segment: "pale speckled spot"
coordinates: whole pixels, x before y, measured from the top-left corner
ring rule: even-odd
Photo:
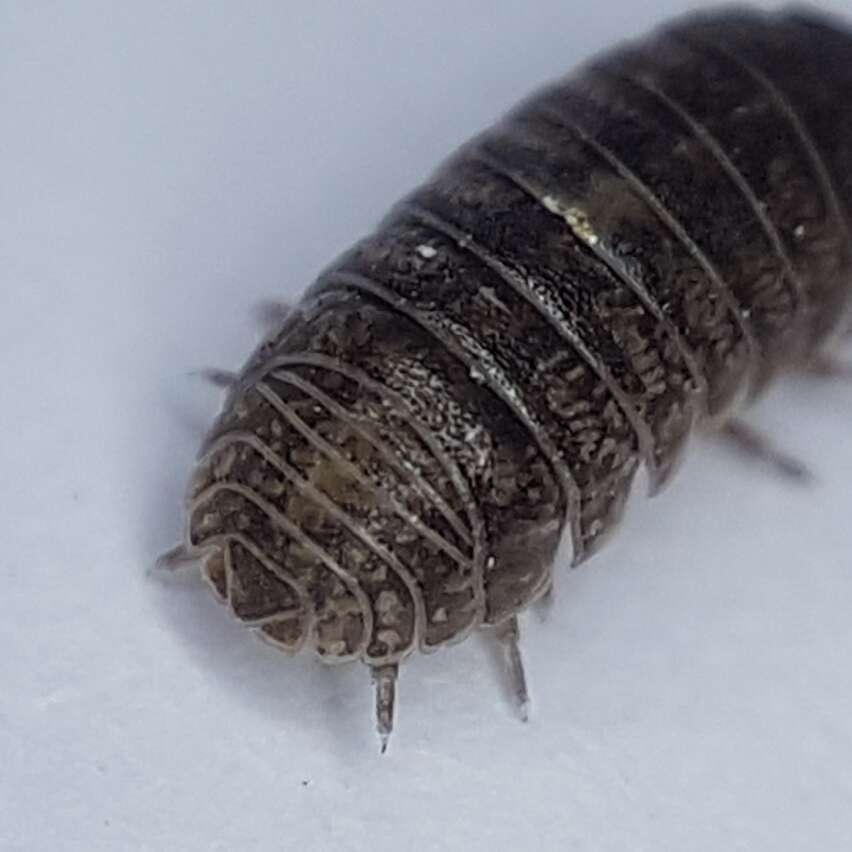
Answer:
[[[379,595],[376,602],[376,610],[379,622],[384,625],[394,624],[398,623],[401,606],[398,595],[392,591],[384,590]]]
[[[377,631],[376,636],[378,641],[384,644],[393,651],[402,645],[402,639],[398,632],[388,629],[387,629]]]
[[[433,258],[438,254],[437,250],[433,247],[429,245],[425,244],[421,244],[416,247],[416,252],[423,258],[428,260]]]
[[[478,438],[484,429],[480,423],[475,426],[473,426],[468,429],[465,435],[465,440],[470,443],[474,443]]]
[[[335,640],[328,645],[328,654],[335,656],[342,656],[346,654],[348,650],[346,644],[343,640]]]
[[[448,618],[448,614],[445,607],[440,607],[435,610],[432,617],[432,621],[439,624],[447,622]]]
[[[547,195],[542,198],[542,203],[545,208],[552,213],[559,216],[565,220],[577,237],[590,246],[595,246],[599,241],[599,237],[594,230],[586,212],[575,206],[567,206],[554,197]]]

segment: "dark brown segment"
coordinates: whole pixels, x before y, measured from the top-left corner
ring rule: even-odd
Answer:
[[[438,526],[450,528],[449,536],[469,557],[474,554],[477,522],[469,492],[464,488],[458,468],[446,454],[442,454],[424,431],[404,412],[389,406],[389,401],[372,388],[362,375],[356,380],[352,375],[298,363],[294,363],[270,373],[271,377],[287,384],[295,384],[318,404],[314,410],[317,414],[324,410],[347,424],[359,443],[366,442],[370,448],[369,457],[374,460],[368,472],[383,484],[387,467],[394,495],[411,504],[413,511],[423,511],[436,517]],[[390,440],[387,433],[389,425],[394,439],[401,433],[404,441]],[[386,413],[394,415],[392,424],[386,423]],[[338,370],[346,369],[338,363]]]
[[[229,601],[236,616],[244,621],[260,621],[276,615],[289,614],[300,609],[299,596],[292,586],[284,582],[265,568],[249,550],[238,542],[233,541],[228,544],[231,571],[229,589]]]
[[[388,474],[379,486],[356,480],[330,456],[320,453],[294,428],[287,423],[284,428],[284,441],[301,456],[303,473],[315,488],[327,495],[337,508],[362,529],[381,547],[411,572],[423,597],[426,617],[425,644],[434,645],[451,638],[450,630],[461,632],[471,627],[477,613],[472,560],[448,548],[442,550],[440,536],[435,540],[427,537],[392,507],[385,498],[393,482]],[[268,387],[295,406],[322,433],[322,437],[345,452],[350,434],[336,418],[329,419],[321,410],[318,417],[311,417],[313,404],[299,406],[299,392],[270,376],[261,388]],[[357,463],[366,465],[372,446],[359,443]],[[434,524],[438,524],[438,518],[431,518]]]
[[[572,507],[577,503],[578,492],[570,467],[558,444],[551,439],[553,431],[538,397],[528,395],[529,384],[524,382],[527,372],[535,367],[529,349],[523,350],[524,337],[519,337],[515,346],[491,346],[475,326],[460,325],[445,317],[419,311],[410,299],[398,299],[382,285],[362,275],[336,269],[325,276],[312,291],[317,294],[354,291],[390,308],[411,320],[465,367],[470,381],[480,384],[506,404],[545,456],[556,476],[567,504]]]
[[[506,375],[512,376],[519,393],[567,462],[581,493],[584,546],[591,546],[596,536],[615,523],[635,469],[636,444],[631,426],[608,390],[574,348],[557,335],[552,324],[494,272],[435,229],[403,215],[374,238],[365,241],[344,258],[329,279],[331,284],[339,280],[336,270],[367,276],[397,300],[404,300],[406,308],[455,339],[472,340],[488,351]],[[472,360],[471,367],[485,371],[486,367]],[[594,513],[591,517],[589,502],[594,498]],[[612,498],[602,502],[604,493]]]
[[[251,434],[288,464],[297,465],[305,459],[305,445],[290,441],[280,420],[255,390],[242,395],[230,412],[239,412],[239,416],[225,419],[235,429],[244,430],[219,439],[220,446],[208,455],[198,467],[192,494],[194,510],[191,520],[192,543],[198,547],[223,536],[239,535],[252,540],[255,547],[283,574],[303,590],[313,605],[317,618],[323,620],[324,638],[317,650],[323,655],[341,656],[329,643],[328,622],[334,613],[341,631],[351,634],[351,613],[368,608],[367,600],[353,582],[340,577],[318,555],[316,546],[310,548],[311,536],[297,536],[295,528],[305,529],[323,513],[307,503],[295,485],[252,447],[238,439],[239,434]],[[230,483],[256,496],[254,503],[228,491],[217,491],[210,497],[203,496]],[[338,571],[345,571],[349,566],[337,560]],[[277,520],[276,513],[288,519],[286,524]],[[257,525],[255,530],[248,523],[252,517]],[[318,620],[314,625],[315,634],[319,627]],[[325,559],[335,562],[329,553]]]
[[[647,455],[656,483],[662,482],[677,458],[695,413],[691,401],[694,380],[675,341],[629,290],[577,242],[567,225],[513,181],[472,156],[461,157],[448,166],[433,183],[416,193],[411,202],[430,212],[462,235],[461,243],[469,255],[491,258],[500,295],[514,291],[537,312],[541,332],[529,327],[537,342],[552,337],[575,349],[574,363],[584,362],[601,386],[600,396],[614,401],[638,435],[640,451]],[[605,428],[594,433],[621,442],[621,438]],[[574,470],[575,479],[588,481],[583,471]]]
[[[623,403],[613,396],[611,378],[631,407],[623,413],[638,428],[629,411],[636,411],[644,428],[650,431],[651,446],[639,446],[650,454],[651,471],[661,483],[677,459],[694,418],[692,377],[676,342],[624,284],[578,242],[568,225],[515,183],[479,161],[463,155],[410,199],[470,237],[469,255],[487,252],[501,268],[499,294],[515,289],[539,316],[540,332],[531,326],[526,333],[535,334],[536,343],[551,338],[558,341],[561,334],[577,342],[574,350],[589,353],[584,359],[605,389],[607,397],[624,409]],[[596,427],[601,439],[621,440],[606,428]],[[558,346],[550,350],[555,359],[560,351]],[[583,479],[583,474],[575,470],[575,479]]]
[[[341,608],[339,601],[336,606],[326,606],[318,614],[314,625],[315,647],[320,656],[335,660],[349,658],[357,652],[364,633],[363,616],[351,598],[346,600],[347,608]],[[387,652],[385,646],[375,642],[367,651],[376,650],[383,655]]]
[[[410,307],[405,299],[397,299],[381,285],[364,277],[338,270],[326,274],[310,292],[316,297],[353,292],[383,307],[385,314],[373,312],[374,321],[365,324],[372,327],[377,322],[397,339],[403,359],[398,368],[413,368],[420,373],[425,355],[440,357],[463,376],[463,392],[470,396],[473,388],[478,387],[505,406],[517,424],[540,451],[555,475],[570,516],[575,523],[580,522],[575,509],[579,496],[570,467],[561,450],[553,441],[546,408],[537,396],[528,394],[524,378],[535,365],[522,348],[523,335],[518,337],[516,346],[494,346],[474,325],[453,327],[441,317],[424,314]],[[418,353],[413,361],[406,355],[411,346],[401,335],[406,329],[418,331],[417,339],[425,337],[428,349],[412,348]],[[465,436],[467,442],[480,437],[484,430],[479,420],[481,412],[474,409],[472,422]],[[396,348],[389,338],[387,348],[375,353],[383,364]],[[355,363],[362,364],[369,357],[363,347]],[[378,343],[383,337],[370,327],[369,337]],[[421,376],[411,382],[418,389],[423,384]],[[365,318],[371,315],[365,306],[358,313]],[[394,317],[404,320],[402,324],[393,322]],[[579,532],[574,541],[582,543]]]
[[[824,270],[812,262],[807,249],[810,238],[801,231],[802,211],[815,207],[824,209],[817,178],[796,132],[767,89],[739,65],[717,52],[698,48],[684,40],[662,36],[651,45],[619,52],[617,64],[621,70],[667,99],[672,109],[681,110],[719,153],[722,162],[738,176],[758,218],[762,218],[768,236],[801,285],[804,296],[801,314],[803,332],[797,335],[805,345],[807,327],[814,325],[809,315],[815,294],[822,285]],[[744,144],[749,139],[760,139],[760,145]]]
[[[760,385],[788,359],[799,304],[796,283],[791,281],[750,204],[708,148],[696,137],[682,120],[641,87],[608,74],[619,70],[617,55],[547,93],[539,104],[559,115],[569,124],[578,126],[635,174],[675,217],[718,270],[738,302],[742,316],[752,328],[764,357],[760,364]]]
[[[435,602],[435,596],[426,601],[427,617],[432,625],[426,643],[440,641],[435,638],[456,639],[481,620],[485,612],[484,565],[487,558],[484,522],[469,484],[449,453],[440,447],[428,432],[386,386],[372,381],[366,374],[339,361],[327,362],[323,357],[302,354],[286,364],[286,374],[291,377],[297,376],[309,386],[322,389],[324,397],[346,412],[347,423],[357,423],[370,438],[372,444],[395,458],[400,469],[408,473],[413,495],[424,496],[429,506],[437,506],[461,533],[470,532],[462,539],[472,545],[472,569],[463,581],[460,577],[451,582],[455,594],[463,592],[473,598],[472,607],[466,599],[459,611],[448,610],[445,603]],[[323,365],[298,363],[299,358],[308,361],[319,358]],[[279,376],[282,371],[274,370],[272,375]],[[462,519],[468,520],[467,531]]]
[[[808,270],[807,281],[813,316],[809,343],[816,347],[836,327],[848,305],[852,267],[852,237],[848,226],[852,201],[852,39],[848,34],[820,24],[817,18],[805,16],[769,17],[749,12],[739,12],[728,16],[709,18],[703,16],[674,27],[673,34],[717,56],[739,72],[750,75],[771,105],[771,116],[762,124],[751,111],[741,110],[741,119],[747,122],[739,142],[744,155],[758,165],[762,160],[785,233],[791,233],[799,262]]]
[[[328,290],[319,294],[309,290],[307,312],[302,323],[279,344],[277,352],[282,355],[316,354],[351,365],[381,385],[386,385],[399,396],[457,462],[477,491],[479,485],[488,474],[495,429],[506,431],[510,425],[528,444],[531,439],[502,401],[471,379],[468,368],[457,358],[436,345],[434,338],[403,316],[384,306],[372,303],[368,296],[341,288]],[[427,398],[435,404],[424,404]]]
[[[532,599],[546,578],[565,517],[565,503],[548,461],[542,456],[528,432],[502,400],[471,378],[469,368],[410,320],[357,294],[332,291],[314,297],[317,301],[302,326],[284,340],[279,349],[302,353],[321,352],[355,365],[374,382],[388,388],[458,463],[478,503],[491,556],[485,565],[486,620],[497,621],[516,603]],[[519,560],[516,544],[523,539],[530,546]]]
[[[277,368],[273,367],[268,375],[279,378],[284,375],[300,380],[305,388],[312,388],[316,399],[330,411],[345,412],[347,422],[362,430],[359,434],[380,452],[383,461],[393,469],[392,482],[407,482],[413,492],[407,497],[417,505],[421,502],[429,506],[428,512],[439,512],[463,542],[459,546],[475,547],[479,523],[470,492],[466,489],[458,467],[446,452],[441,452],[427,432],[418,428],[416,421],[403,410],[398,410],[384,389],[372,387],[363,375],[339,362],[318,365],[314,363],[300,363],[297,358]],[[372,473],[379,476],[377,467]]]
[[[282,370],[271,374],[258,386],[268,403],[278,410],[287,425],[285,440],[292,447],[291,441],[305,447],[313,445],[320,450],[319,454],[332,470],[344,464],[348,468],[335,473],[334,480],[349,481],[360,491],[368,491],[394,503],[396,513],[410,524],[416,522],[445,546],[448,553],[455,554],[457,559],[471,561],[473,554],[468,539],[463,538],[432,505],[418,494],[393,466],[389,465],[373,443],[353,428],[347,412],[335,413],[286,379],[289,373]],[[321,481],[315,481],[316,485],[334,498]],[[319,455],[312,453],[315,461]]]
[[[402,614],[406,609],[416,612],[419,606],[419,591],[414,584],[415,570],[395,559],[395,544],[408,533],[405,522],[390,513],[379,514],[379,497],[375,492],[367,491],[312,447],[286,423],[280,422],[281,439],[295,465],[294,474],[307,483],[307,487],[292,488],[286,496],[269,495],[264,483],[283,479],[293,483],[293,475],[282,469],[282,462],[253,446],[247,446],[239,438],[237,459],[230,473],[230,480],[253,489],[264,489],[270,504],[291,522],[334,557],[340,550],[336,532],[343,532],[360,543],[349,555],[357,560],[356,554],[366,554],[388,585],[378,590],[365,588],[358,563],[335,560],[372,599],[377,628],[381,625],[380,597],[400,610],[400,628],[395,634],[385,625],[386,640],[381,638],[377,629],[376,638],[388,647],[388,651],[378,650],[379,655],[405,653],[411,646],[413,624],[408,629]],[[419,566],[426,560],[440,563],[448,561],[429,547],[419,555]],[[271,423],[277,414],[273,410],[268,416]],[[371,580],[375,580],[376,570],[368,572]],[[370,655],[378,653],[371,648]]]
[[[221,542],[223,547],[236,536],[245,547],[261,549],[267,562],[276,566],[276,573],[289,580],[306,594],[306,599],[316,605],[318,601],[345,593],[340,580],[291,536],[253,500],[235,491],[229,490],[227,479],[222,479],[200,494],[191,506],[190,525],[192,546],[199,547]],[[228,448],[224,448],[209,459],[213,464],[220,452],[226,452]]]
[[[205,559],[202,568],[203,573],[208,582],[221,602],[227,602],[228,596],[228,588],[227,571],[225,561],[225,547],[216,547]]]
[[[476,578],[471,558],[461,566],[415,533],[394,511],[379,511],[378,489],[364,487],[334,465],[333,461],[321,453],[255,388],[244,393],[220,422],[217,434],[223,435],[235,429],[250,431],[266,443],[283,461],[295,469],[401,561],[416,568],[424,593],[424,604],[429,622],[424,640],[429,646],[467,631],[482,613],[481,570]],[[224,448],[199,469],[195,485],[196,493],[225,478],[249,485],[277,504],[282,512],[306,531],[321,510],[300,494],[285,477],[269,473],[269,466],[263,458],[245,458],[246,450],[238,445]],[[317,429],[323,439],[334,441],[341,423],[295,387],[267,375],[266,382],[309,428]],[[454,546],[467,551],[467,545],[424,503],[412,505],[408,505]],[[372,474],[381,478],[386,489],[399,484],[395,472],[384,467],[373,468]],[[376,461],[369,444],[358,442],[361,457],[366,452],[371,458],[350,459],[369,469]],[[348,555],[357,559],[356,568],[363,560],[363,550],[349,548]],[[387,606],[398,589],[389,589],[380,602]],[[339,447],[344,454],[349,451],[351,442],[343,440]],[[388,652],[374,645],[369,652],[377,656]],[[377,623],[389,637],[390,626]],[[359,402],[364,395],[354,389]],[[337,382],[325,382],[333,390]],[[403,497],[404,489],[399,488],[397,496]],[[297,506],[308,506],[304,514]],[[476,556],[484,562],[484,553]]]
[[[345,659],[359,649],[335,644],[342,636],[352,636],[351,623],[358,612],[363,623],[363,604],[367,602],[373,619],[373,632],[364,658],[376,660],[398,659],[412,649],[414,641],[414,603],[403,581],[387,564],[356,536],[328,515],[323,506],[302,495],[294,494],[284,504],[268,502],[254,494],[246,484],[254,471],[266,469],[272,475],[276,475],[253,446],[241,445],[239,459],[230,478],[201,495],[191,518],[197,546],[233,532],[251,541],[307,590],[314,607],[314,637],[319,654]],[[282,515],[297,527],[338,565],[344,567],[366,597],[360,602],[352,592],[352,588],[317,558],[316,553],[285,531],[280,520]],[[335,641],[328,645],[333,621],[339,634]]]
[[[725,410],[740,392],[749,350],[735,315],[735,306],[722,288],[655,212],[637,190],[575,132],[546,115],[522,108],[481,139],[480,146],[530,188],[554,214],[569,222],[580,239],[585,239],[611,268],[649,298],[677,332],[700,378],[707,383],[707,408],[712,415]]]
[[[292,618],[288,619],[276,619],[262,625],[259,629],[261,636],[271,644],[286,652],[293,653],[300,649],[303,642],[302,625],[298,619]]]

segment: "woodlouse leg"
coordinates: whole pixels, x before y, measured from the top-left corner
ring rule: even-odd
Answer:
[[[398,664],[390,664],[373,668],[373,681],[375,689],[376,723],[380,741],[380,749],[383,755],[386,751],[390,737],[393,730],[395,710],[396,684],[398,673]]]
[[[228,371],[216,368],[206,368],[198,373],[204,380],[217,387],[224,389],[228,389],[234,385],[238,379],[238,374]]]
[[[520,632],[517,617],[512,617],[496,627],[496,636],[502,647],[505,665],[508,673],[513,694],[515,698],[520,716],[523,722],[528,721],[530,700],[527,685],[519,644]]]
[[[545,622],[549,617],[555,603],[555,593],[552,579],[548,584],[545,590],[535,602],[536,612],[540,621]]]
[[[820,379],[842,379],[848,381],[852,380],[852,364],[845,362],[834,356],[826,354],[820,354],[806,365],[804,369],[805,374]]]
[[[256,307],[253,312],[255,318],[264,333],[276,330],[287,318],[292,310],[292,305],[288,302],[277,300],[263,300]]]
[[[779,473],[790,479],[805,483],[815,478],[809,468],[801,461],[786,454],[773,445],[768,437],[739,420],[734,419],[727,422],[720,430],[718,434],[724,441],[744,455],[772,466]]]
[[[176,545],[163,553],[159,556],[154,564],[154,570],[161,572],[173,572],[198,563],[198,557],[191,554],[187,551],[185,545],[182,543]]]

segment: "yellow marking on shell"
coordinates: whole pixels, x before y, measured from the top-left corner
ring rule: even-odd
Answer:
[[[542,198],[542,203],[547,210],[564,219],[577,237],[590,246],[595,246],[600,239],[593,227],[586,212],[579,207],[565,204],[553,196],[547,195]]]

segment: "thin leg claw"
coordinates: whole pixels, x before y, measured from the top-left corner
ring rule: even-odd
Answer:
[[[822,354],[817,356],[805,366],[804,371],[807,375],[820,379],[839,379],[847,381],[852,380],[852,364],[847,363],[831,355]]]
[[[217,387],[225,389],[231,388],[238,380],[238,375],[232,372],[216,368],[207,368],[198,372],[198,373],[204,380]]]
[[[375,688],[376,720],[377,730],[380,740],[380,750],[382,754],[386,752],[394,724],[396,683],[398,672],[398,667],[395,663],[377,667],[373,669],[373,680]]]
[[[528,721],[529,715],[530,701],[524,668],[519,646],[520,633],[517,617],[513,617],[498,625],[496,629],[496,636],[502,648],[504,660],[509,677],[512,690],[518,709],[520,717],[524,722]]]
[[[807,482],[813,480],[813,475],[809,468],[801,461],[784,453],[773,445],[769,439],[758,431],[738,420],[730,420],[720,429],[720,436],[728,443],[743,454],[768,464],[775,468],[777,472],[791,479],[801,482]]]
[[[190,565],[194,565],[198,563],[198,557],[194,556],[187,551],[185,545],[181,543],[164,552],[159,556],[154,564],[154,570],[160,572],[173,572]]]

